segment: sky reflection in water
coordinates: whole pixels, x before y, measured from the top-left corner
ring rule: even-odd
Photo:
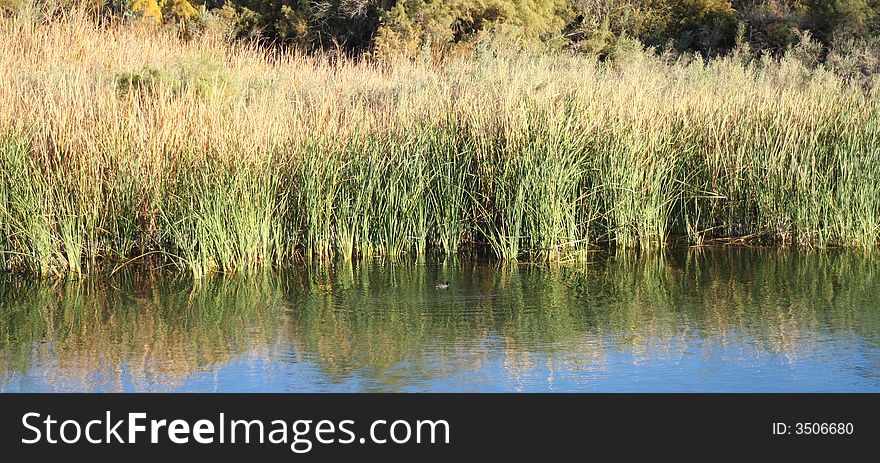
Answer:
[[[471,261],[421,264],[366,263],[292,269],[277,275],[211,278],[197,284],[184,278],[137,272],[81,282],[0,282],[0,390],[8,392],[63,391],[294,391],[541,391],[880,391],[880,264],[870,256],[842,253],[801,253],[784,250],[731,249],[675,253],[651,258],[598,257],[593,262],[556,268],[526,264],[511,268]],[[437,290],[434,283],[450,280],[449,290]]]

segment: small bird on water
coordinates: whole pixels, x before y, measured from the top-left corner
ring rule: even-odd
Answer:
[[[449,281],[444,282],[446,283],[437,283],[436,286],[437,289],[448,289],[450,285]]]

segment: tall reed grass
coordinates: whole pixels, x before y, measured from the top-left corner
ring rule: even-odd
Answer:
[[[846,82],[825,69],[803,65],[795,56],[750,61],[737,54],[708,61],[671,61],[645,53],[603,62],[584,56],[540,56],[485,50],[472,58],[436,63],[401,61],[370,62],[336,57],[280,54],[206,35],[189,41],[143,25],[98,23],[75,11],[45,20],[35,13],[0,18],[0,262],[6,270],[70,276],[156,258],[198,275],[284,265],[298,258],[317,260],[412,256],[419,259],[429,252],[458,253],[484,246],[500,259],[568,260],[596,247],[659,250],[678,238],[699,245],[713,240],[754,241],[800,246],[876,249],[880,231],[880,90]]]

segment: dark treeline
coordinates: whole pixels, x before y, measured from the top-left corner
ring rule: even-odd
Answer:
[[[605,58],[635,48],[652,47],[661,52],[699,53],[705,56],[720,55],[740,46],[754,53],[778,54],[808,38],[822,49],[816,54],[823,60],[830,50],[852,53],[878,49],[880,30],[880,0],[446,0],[88,0],[97,8],[128,18],[166,24],[192,34],[210,28],[226,31],[231,37],[308,50],[342,50],[348,54],[449,56],[467,53],[477,47],[481,39],[499,37],[510,46],[541,46],[593,54]],[[0,0],[0,10],[17,8],[34,0]],[[70,3],[78,0],[35,0],[40,3]]]

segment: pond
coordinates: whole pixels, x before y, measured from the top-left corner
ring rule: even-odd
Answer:
[[[408,391],[547,392],[574,391],[880,391],[880,262],[870,254],[729,248],[679,251],[652,256],[604,255],[581,264],[504,266],[476,259],[413,263],[369,262],[303,266],[269,274],[212,277],[199,281],[159,272],[129,271],[107,277],[65,282],[8,280],[0,282],[0,392],[85,391],[314,392]],[[449,289],[436,289],[437,282],[449,280]]]

